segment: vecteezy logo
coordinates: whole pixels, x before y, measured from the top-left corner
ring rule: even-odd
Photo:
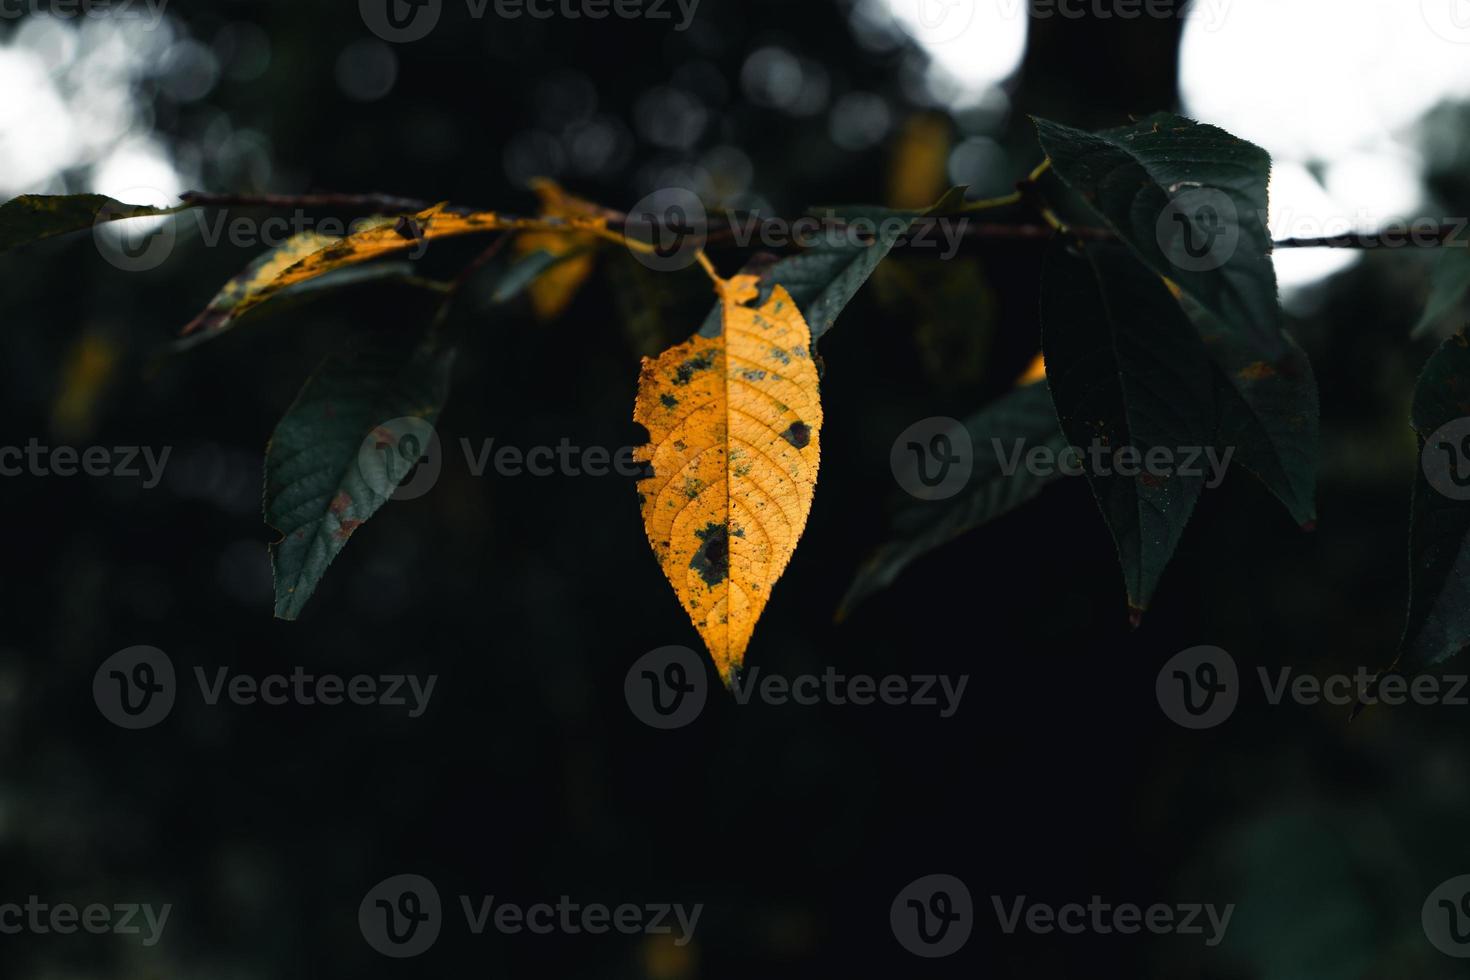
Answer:
[[[925,44],[941,44],[960,38],[970,27],[976,14],[976,0],[908,0],[913,6],[914,15],[912,19],[913,33]]]
[[[1421,921],[1426,936],[1434,947],[1446,955],[1457,958],[1470,958],[1470,875],[1461,875],[1442,882],[1426,899],[1421,912]]]
[[[965,426],[955,419],[946,417],[931,417],[915,423],[904,430],[894,441],[890,455],[891,470],[900,487],[916,498],[929,501],[945,499],[953,496],[966,486],[973,472],[974,454],[973,442]]]
[[[106,659],[94,674],[93,696],[99,710],[107,720],[125,729],[136,730],[152,727],[162,721],[171,712],[176,696],[175,672],[171,661],[163,651],[151,646],[134,646],[115,653]]]
[[[172,252],[177,240],[176,222],[172,215],[127,217],[131,209],[110,203],[99,208],[93,223],[94,241],[103,259],[116,268],[126,272],[150,271],[162,265]],[[151,202],[158,206],[165,206],[170,197],[155,188],[133,187],[119,194],[119,199],[131,202]]]
[[[1459,501],[1470,500],[1470,417],[1463,417],[1444,424],[1428,437],[1422,450],[1421,465],[1426,479],[1435,490],[1448,498]]]
[[[643,198],[629,210],[624,228],[630,251],[644,265],[657,271],[675,271],[692,265],[707,239],[707,215],[701,200],[691,192],[682,188],[662,188]]]
[[[1434,33],[1441,38],[1452,43],[1461,44],[1470,44],[1470,0],[1420,0],[1421,12],[1425,21]]]
[[[624,693],[630,709],[639,720],[652,727],[665,730],[683,727],[693,721],[702,711],[707,699],[708,681],[703,662],[693,650],[682,646],[666,646],[654,650],[640,657],[629,670],[625,678]]]
[[[438,23],[442,10],[442,0],[359,0],[359,11],[365,26],[382,40],[394,43],[411,43],[422,39],[428,35]]]
[[[925,958],[936,958],[952,955],[965,945],[972,930],[974,920],[972,899],[966,885],[956,877],[945,874],[931,874],[913,881],[898,894],[890,907],[890,922],[894,935],[901,945],[910,952]]]
[[[1240,232],[1237,209],[1229,196],[1220,190],[1200,187],[1187,190],[1173,197],[1161,212],[1156,225],[1156,237],[1164,257],[1176,267],[1186,271],[1201,272],[1220,268],[1230,260],[1239,244]]]
[[[392,958],[407,958],[419,955],[429,949],[437,939],[442,925],[442,912],[440,898],[436,888],[427,878],[414,874],[400,874],[383,880],[369,891],[359,907],[359,925],[365,940],[376,951]]]
[[[1156,695],[1163,712],[1177,724],[1190,729],[1207,729],[1222,723],[1233,713],[1239,698],[1240,688],[1236,663],[1227,651],[1213,646],[1197,646],[1180,652],[1168,660],[1158,674],[1156,682]]]
[[[416,499],[429,492],[436,484],[442,471],[443,459],[442,447],[434,426],[424,419],[416,417],[398,417],[376,426],[363,440],[358,451],[358,471],[374,496],[400,501]]]

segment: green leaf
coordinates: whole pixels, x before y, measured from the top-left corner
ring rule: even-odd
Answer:
[[[1030,500],[1061,474],[1059,470],[1034,471],[1021,464],[1012,469],[1011,461],[1040,446],[1057,455],[1067,449],[1045,381],[1016,388],[963,422],[974,449],[974,470],[962,493],[948,499],[928,501],[913,500],[894,515],[886,542],[860,567],[837,612],[840,620],[867,597],[888,587],[908,565],[955,538],[1008,513]]]
[[[836,235],[798,253],[781,259],[762,269],[760,302],[764,302],[772,285],[781,284],[796,302],[809,326],[814,345],[833,326],[838,316],[910,226],[915,219],[955,209],[963,199],[964,187],[949,190],[932,208],[922,212],[869,207],[833,209],[832,214],[839,220],[872,222],[876,230],[873,240],[864,244],[850,241],[846,235]],[[700,329],[701,336],[717,336],[720,328],[720,308],[717,303]]]
[[[1440,247],[1432,277],[1430,293],[1425,310],[1411,333],[1414,338],[1426,337],[1440,324],[1461,308],[1466,294],[1470,292],[1470,242],[1457,238],[1450,238]]]
[[[1232,452],[1232,462],[1242,465],[1262,482],[1304,529],[1310,529],[1316,520],[1315,498],[1319,449],[1319,397],[1314,372],[1308,356],[1288,334],[1286,355],[1274,364],[1261,360],[1239,337],[1192,303],[1185,306],[1213,361],[1216,399],[1219,413],[1216,449]]]
[[[305,386],[276,429],[266,452],[265,519],[283,537],[271,547],[275,585],[275,616],[294,620],[349,537],[389,499],[429,446],[428,436],[448,393],[454,351],[398,333],[369,336],[351,352],[330,357]]]
[[[1393,670],[1414,674],[1446,660],[1470,644],[1470,487],[1462,484],[1470,470],[1466,454],[1470,447],[1470,339],[1463,331],[1444,342],[1428,362],[1419,379],[1413,399],[1412,422],[1420,443],[1420,459],[1412,499],[1410,543],[1410,599],[1407,622]]]
[[[1270,158],[1266,151],[1216,128],[1163,112],[1129,127],[1092,134],[1042,119],[1035,119],[1040,141],[1058,177],[1087,200],[1110,229],[1154,271],[1178,284],[1179,288],[1273,362],[1287,353],[1266,217]]]
[[[1097,243],[1075,248],[1059,238],[1049,247],[1043,269],[1041,312],[1048,380],[1064,434],[1082,455],[1082,466],[1118,548],[1130,607],[1136,614],[1146,609],[1205,483],[1208,461],[1191,453],[1213,445],[1216,419],[1212,363],[1199,336],[1163,283],[1117,243]],[[1117,455],[1137,453],[1144,461],[1157,448],[1169,461],[1133,475],[1119,475],[1118,468],[1140,469],[1140,463]]]
[[[169,215],[185,209],[191,205],[182,205],[166,208],[124,204],[109,197],[93,194],[73,195],[25,195],[12,199],[0,207],[0,252],[26,243],[88,228],[100,223],[128,218]]]

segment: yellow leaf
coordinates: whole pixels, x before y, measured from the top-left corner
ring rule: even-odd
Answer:
[[[1020,387],[1032,384],[1046,379],[1046,369],[1043,355],[1038,354],[1025,371],[1016,381],[1016,386]]]
[[[728,685],[741,664],[755,625],[804,530],[814,494],[820,456],[819,437],[822,415],[809,329],[794,301],[779,284],[760,308],[745,305],[757,298],[757,276],[740,275],[716,282],[722,304],[722,332],[717,338],[698,335],[643,363],[634,418],[648,429],[651,438],[635,455],[650,470],[639,485],[644,524],[652,549]]]
[[[900,132],[894,150],[889,177],[889,206],[896,209],[922,211],[929,208],[946,188],[951,139],[950,122],[943,116],[932,113],[921,113],[908,119]]]
[[[520,234],[516,241],[517,254],[523,256],[540,250],[559,257],[581,250],[584,254],[573,256],[553,265],[529,286],[529,293],[533,309],[540,320],[551,320],[560,315],[569,304],[594,267],[594,257],[590,250],[600,240],[593,233],[566,233],[533,231]],[[530,184],[540,200],[542,216],[547,218],[590,219],[604,225],[611,213],[597,205],[566,193],[559,185],[549,179],[537,178]]]
[[[121,351],[116,343],[103,331],[93,330],[85,333],[74,343],[68,352],[62,373],[58,392],[52,406],[52,430],[60,438],[78,441],[89,437],[94,430],[99,404],[115,373]]]
[[[199,331],[207,333],[224,330],[238,314],[238,308],[246,300],[272,283],[287,269],[303,259],[337,241],[339,237],[315,232],[304,232],[293,236],[278,247],[262,255],[224,285],[203,311],[180,332],[186,336]]]
[[[421,242],[436,238],[499,230],[512,225],[491,212],[465,212],[448,210],[446,204],[440,204],[414,215],[375,222],[325,246],[290,265],[236,306],[234,315],[238,317],[288,287],[345,267],[418,246]]]

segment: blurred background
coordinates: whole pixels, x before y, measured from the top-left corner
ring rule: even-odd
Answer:
[[[558,317],[478,297],[439,430],[450,452],[432,493],[387,507],[355,536],[297,623],[274,621],[260,490],[264,443],[314,366],[365,329],[426,321],[433,308],[421,293],[383,282],[290,308],[181,355],[159,351],[261,247],[238,247],[185,214],[166,262],[127,270],[88,233],[0,255],[2,444],[171,447],[163,479],[0,478],[10,524],[0,661],[0,901],[172,903],[158,946],[119,936],[0,936],[0,973],[20,977],[303,977],[469,971],[492,977],[1075,976],[1297,980],[1464,975],[1423,936],[1420,906],[1440,881],[1468,871],[1465,707],[1373,709],[1349,726],[1345,708],[1268,704],[1255,684],[1225,726],[1189,733],[1158,710],[1154,676],[1173,653],[1206,642],[1230,650],[1244,673],[1373,671],[1390,661],[1406,609],[1408,496],[1416,462],[1408,395],[1432,342],[1407,339],[1424,303],[1433,255],[1422,250],[1300,251],[1276,257],[1290,324],[1316,364],[1324,411],[1319,530],[1303,535],[1259,485],[1238,474],[1204,498],[1143,627],[1130,631],[1112,544],[1083,481],[1061,481],[1021,511],[947,545],[836,625],[835,607],[902,496],[887,466],[894,436],[920,418],[969,415],[1007,389],[1036,354],[1040,242],[971,240],[952,262],[895,252],[823,341],[824,465],[808,529],[756,632],[748,663],[768,673],[970,674],[963,707],[950,719],[922,707],[737,705],[718,691],[692,726],[659,733],[629,713],[623,675],[649,649],[699,641],[646,546],[632,482],[619,477],[472,477],[458,442],[619,447],[642,441],[631,417],[640,359],[688,337],[711,305],[700,271],[657,274],[611,249]],[[385,41],[353,4],[205,2],[93,9],[0,5],[0,195],[97,191],[133,203],[171,204],[181,192],[375,192],[534,214],[534,176],[619,210],[658,188],[687,187],[708,205],[788,215],[825,203],[925,204],[954,182],[975,198],[1004,194],[1040,159],[1028,115],[1096,128],[1172,108],[1259,143],[1274,155],[1271,226],[1279,239],[1470,215],[1470,21],[1436,0],[1202,0],[1183,17],[1122,16],[1132,4],[1005,0],[701,0],[690,19],[533,19],[445,0],[435,27],[413,42]],[[421,719],[390,708],[210,706],[188,692],[158,727],[123,732],[97,712],[91,678],[107,655],[139,643],[166,650],[178,670],[438,674],[439,687]],[[679,948],[663,937],[469,935],[457,910],[459,894],[512,900],[705,904],[694,942]],[[1207,949],[1198,937],[1003,934],[989,896],[1084,903],[1095,893],[1112,902],[1236,904],[1226,941]],[[381,879],[409,871],[435,881],[450,919],[432,951],[403,963],[373,952],[358,930],[358,902]],[[889,930],[889,903],[908,882],[932,872],[961,877],[976,899],[976,928],[963,950],[941,961],[912,957]],[[452,277],[484,244],[448,240],[430,248],[420,274]],[[727,246],[711,254],[726,275],[750,255]]]

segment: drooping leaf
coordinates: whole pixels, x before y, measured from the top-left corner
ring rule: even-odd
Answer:
[[[275,587],[275,615],[284,619],[295,619],[355,530],[368,520],[390,497],[419,460],[426,438],[447,396],[454,352],[403,333],[369,335],[350,352],[329,358],[305,386],[274,432],[266,452],[265,519],[283,537],[271,547]]]
[[[1439,249],[1431,279],[1430,293],[1425,310],[1411,333],[1416,338],[1427,336],[1458,311],[1462,311],[1465,298],[1470,291],[1470,243],[1462,238],[1448,240]]]
[[[516,253],[524,258],[543,252],[560,261],[545,262],[539,275],[529,282],[529,291],[533,309],[540,320],[553,320],[562,313],[595,267],[594,248],[600,241],[594,234],[532,231],[518,235],[515,243]],[[568,193],[550,179],[538,178],[530,183],[539,198],[543,217],[601,221],[605,225],[612,212]]]
[[[754,276],[739,275],[719,283],[723,316],[718,337],[696,336],[643,363],[634,417],[651,435],[634,457],[649,468],[638,485],[645,528],[654,553],[727,684],[741,666],[754,626],[796,547],[810,511],[818,471],[822,414],[809,330],[789,292],[777,285],[763,305],[749,306],[759,295]]]
[[[0,206],[0,252],[26,243],[92,227],[98,224],[127,218],[164,216],[176,213],[190,206],[183,204],[168,208],[126,204],[102,195],[92,194],[71,195],[21,195]]]
[[[963,203],[964,187],[950,189],[928,212],[898,211],[881,208],[843,208],[831,213],[838,221],[871,223],[876,230],[871,242],[855,242],[845,235],[825,236],[815,245],[764,268],[760,276],[761,297],[765,299],[774,283],[783,286],[796,302],[809,326],[813,342],[818,341],[834,324],[838,316],[914,220],[929,215],[946,214]],[[700,332],[707,337],[719,331],[720,308],[718,304],[706,318]]]
[[[353,286],[372,282],[399,281],[425,288],[442,288],[437,285],[415,277],[413,264],[405,262],[383,262],[359,267],[348,267],[297,284],[278,293],[268,305],[249,313],[250,320],[281,314],[301,304]],[[212,329],[195,328],[193,332],[162,345],[155,353],[155,359],[181,353],[214,340],[233,329],[243,319],[230,310],[225,311],[225,320],[216,323]],[[207,308],[199,317],[207,328],[214,314]]]
[[[414,215],[406,215],[391,219],[377,219],[309,254],[283,269],[272,279],[259,285],[234,306],[234,316],[239,317],[289,287],[346,267],[421,246],[424,242],[437,238],[501,230],[508,225],[496,213],[451,210],[446,204],[440,204]]]
[[[1159,275],[1173,280],[1187,294],[1272,362],[1287,353],[1266,217],[1270,159],[1268,152],[1221,129],[1163,112],[1128,127],[1089,133],[1042,119],[1034,119],[1040,139],[1058,177],[1085,198],[1111,230]]]
[[[1412,497],[1410,557],[1410,598],[1407,622],[1393,670],[1416,674],[1451,657],[1470,644],[1470,461],[1465,457],[1470,450],[1470,338],[1463,330],[1443,343],[1427,363],[1415,389],[1411,419],[1420,444],[1420,460]]]
[[[1185,308],[1200,334],[1213,363],[1216,399],[1219,415],[1216,448],[1255,475],[1286,508],[1298,524],[1308,530],[1316,521],[1315,497],[1319,451],[1318,437],[1320,412],[1317,384],[1310,359],[1292,337],[1285,335],[1286,354],[1274,364],[1259,358],[1251,347],[1196,305],[1186,301]]]
[[[973,448],[973,471],[962,493],[944,500],[910,500],[893,518],[887,540],[860,568],[837,611],[840,620],[867,597],[889,586],[908,565],[959,536],[1001,517],[1035,497],[1043,488],[1062,475],[1060,468],[1030,468],[1022,462],[1025,454],[1041,447],[1055,458],[1069,447],[1061,430],[1046,383],[1024,383],[963,422]]]
[[[284,271],[295,263],[337,241],[339,237],[315,232],[304,232],[293,236],[279,246],[257,257],[240,273],[228,280],[202,312],[181,330],[181,335],[186,336],[199,332],[209,334],[222,332],[232,326],[236,308],[253,293],[271,283]]]
[[[1212,366],[1201,339],[1161,280],[1142,266],[1122,245],[1108,242],[1076,247],[1059,238],[1049,247],[1044,264],[1041,309],[1047,378],[1064,434],[1081,455],[1082,467],[1117,546],[1131,609],[1135,617],[1146,608],[1173,553],[1205,482],[1204,448],[1214,444],[1216,414]],[[1144,464],[1156,448],[1165,459],[1151,467]],[[1123,467],[1139,475],[1120,475]]]

